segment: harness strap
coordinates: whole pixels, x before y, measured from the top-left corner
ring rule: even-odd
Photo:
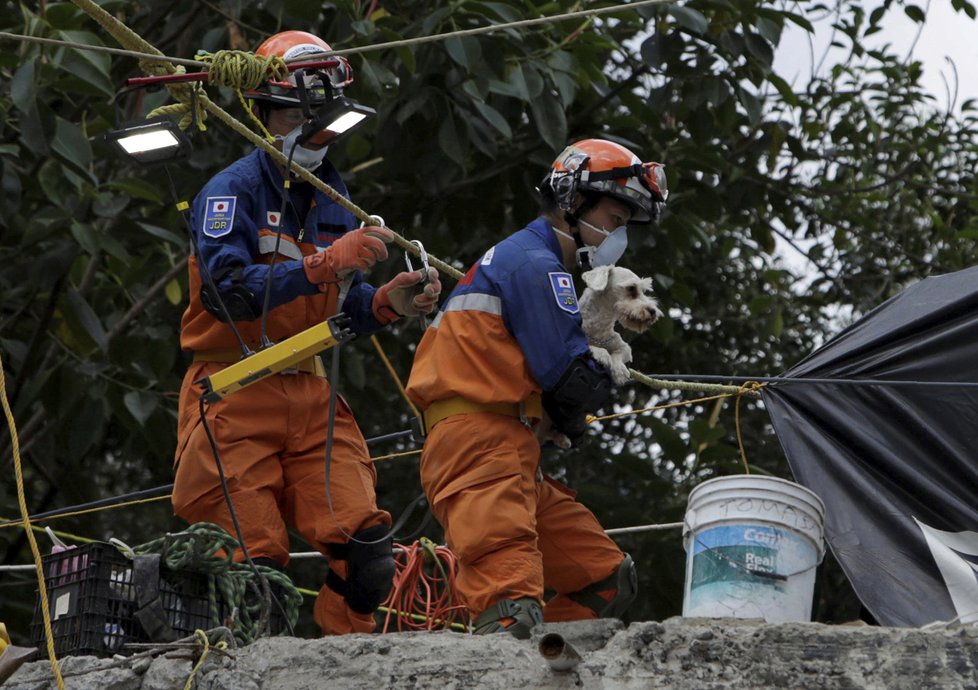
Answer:
[[[538,394],[532,394],[523,401],[516,403],[477,403],[461,397],[453,397],[437,401],[428,406],[422,415],[426,435],[440,422],[449,417],[462,414],[485,412],[518,418],[528,426],[542,418],[542,397]]]

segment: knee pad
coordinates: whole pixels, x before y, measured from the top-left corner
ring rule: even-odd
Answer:
[[[345,582],[331,570],[326,578],[329,587],[343,596],[352,611],[362,614],[373,613],[390,593],[395,572],[395,565],[392,546],[393,540],[386,525],[378,525],[358,532],[345,547],[345,557],[348,562],[347,577]]]
[[[625,553],[623,560],[617,569],[609,576],[578,591],[567,595],[576,602],[592,610],[601,618],[621,618],[627,611],[638,592],[637,573],[634,563],[629,554]],[[598,595],[598,592],[605,591],[615,589],[615,595],[608,601]]]

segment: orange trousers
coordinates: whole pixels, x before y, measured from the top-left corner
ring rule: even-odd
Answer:
[[[231,500],[251,558],[269,558],[285,567],[289,559],[288,525],[294,527],[303,538],[328,557],[331,545],[345,544],[357,531],[380,524],[390,525],[390,514],[377,508],[375,490],[376,474],[364,439],[347,404],[338,397],[330,465],[331,512],[325,489],[325,453],[329,388],[327,379],[308,373],[271,376],[204,408],[208,426],[217,444]],[[175,513],[189,522],[212,521],[236,535],[222,490],[215,457],[200,419],[198,402],[201,390],[193,382],[227,365],[202,361],[191,365],[184,379],[180,395],[175,482],[172,499]],[[343,598],[324,585],[316,600],[313,617],[325,634],[373,631],[374,617],[350,611]],[[347,562],[331,558],[329,567],[345,579]],[[235,560],[244,560],[240,550]]]
[[[596,618],[598,614],[566,596],[614,573],[625,555],[604,532],[594,515],[574,498],[575,493],[552,478],[538,478],[540,448],[534,433],[514,418],[488,413],[455,415],[437,424],[426,440],[421,461],[421,481],[434,514],[445,530],[446,541],[459,558],[458,591],[473,618],[500,600],[531,597],[543,602],[545,586],[558,592],[543,608],[546,622]]]

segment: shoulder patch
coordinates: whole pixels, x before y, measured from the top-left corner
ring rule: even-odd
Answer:
[[[490,265],[492,261],[495,249],[495,245],[486,252],[482,259],[480,263],[483,265]]]
[[[218,197],[207,197],[202,230],[206,236],[216,238],[225,235],[231,232],[233,226],[236,201],[236,196],[222,196]]]
[[[553,292],[559,308],[569,313],[574,314],[579,313],[579,307],[575,289],[571,275],[565,272],[550,272],[548,274]]]

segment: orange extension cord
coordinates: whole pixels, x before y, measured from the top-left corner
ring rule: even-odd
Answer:
[[[468,630],[468,616],[465,606],[461,605],[455,583],[458,566],[456,555],[446,546],[435,545],[430,539],[422,538],[410,545],[401,545],[395,552],[396,570],[391,594],[385,604],[387,611],[382,632],[446,629]]]

